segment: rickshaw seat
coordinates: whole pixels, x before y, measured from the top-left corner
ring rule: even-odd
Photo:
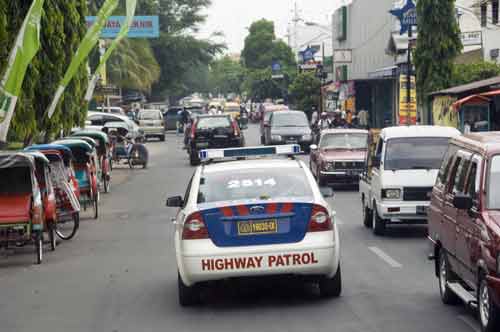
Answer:
[[[75,172],[75,176],[78,182],[80,188],[85,188],[90,187],[90,182],[85,169],[76,169]]]
[[[0,195],[0,224],[5,224],[22,222],[26,222],[30,220],[31,200],[31,193],[23,194],[4,194]]]

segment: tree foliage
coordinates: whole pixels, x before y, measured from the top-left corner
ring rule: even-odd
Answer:
[[[245,76],[245,71],[241,63],[228,56],[227,56],[214,60],[210,65],[209,73],[210,81],[210,92],[216,95],[221,94],[225,95],[232,93],[240,94],[243,80]]]
[[[500,75],[500,65],[490,62],[484,61],[476,63],[468,64],[456,64],[453,69],[452,78],[449,87],[461,85],[470,83],[495,77]]]
[[[430,93],[447,87],[451,83],[453,68],[453,62],[457,55],[459,55],[462,49],[459,26],[455,17],[455,0],[418,0],[417,5],[418,27],[418,34],[417,47],[415,51],[415,60],[418,95],[422,98]]]
[[[242,59],[245,66],[249,69],[261,69],[270,68],[274,60],[281,63],[280,64],[284,67],[296,66],[292,50],[282,41],[276,39],[274,24],[272,21],[262,19],[255,22],[249,27],[249,34],[245,40],[245,45],[242,54]]]
[[[41,46],[39,51],[28,68],[11,125],[9,139],[22,140],[27,144],[31,142],[40,132],[45,132],[47,136],[63,129],[67,131],[76,125],[81,124],[86,115],[82,107],[82,101],[87,85],[87,75],[85,66],[82,66],[76,76],[68,87],[53,117],[49,122],[45,115],[46,110],[55,93],[57,85],[62,78],[86,30],[85,18],[87,14],[87,0],[81,0],[67,1],[63,0],[46,0],[41,21]],[[3,46],[0,52],[0,73],[4,72],[6,60],[32,1],[25,0],[17,1],[2,0],[0,13],[5,13],[4,19],[0,18],[0,42]],[[7,29],[2,29],[2,20],[6,19]]]
[[[320,98],[320,94],[321,82],[319,78],[317,78],[315,74],[311,72],[303,72],[298,74],[293,82],[290,87],[290,91],[291,97],[299,109],[306,111],[311,110],[313,106],[318,109]]]

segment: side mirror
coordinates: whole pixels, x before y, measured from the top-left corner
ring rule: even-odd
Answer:
[[[326,198],[330,198],[334,197],[334,192],[332,188],[330,187],[320,187],[320,191],[323,197]]]
[[[371,162],[372,165],[371,166],[376,168],[380,167],[381,163],[381,160],[379,156],[373,156]]]
[[[310,150],[313,151],[317,151],[318,150],[318,146],[315,144],[311,145],[310,146]]]
[[[473,207],[473,202],[472,198],[468,195],[460,193],[458,193],[454,196],[453,201],[453,206],[458,209],[461,210],[469,210]]]
[[[183,203],[183,198],[180,196],[175,196],[167,199],[166,206],[169,207],[182,207]]]

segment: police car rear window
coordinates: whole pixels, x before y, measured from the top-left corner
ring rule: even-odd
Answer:
[[[285,173],[282,169],[276,168],[266,168],[268,169],[242,170],[236,170],[229,172],[215,172],[207,174],[201,179],[199,188],[198,203],[207,203],[223,201],[255,199],[258,200],[263,200],[283,198],[313,198],[313,193],[310,185],[303,170],[298,168],[287,168]]]

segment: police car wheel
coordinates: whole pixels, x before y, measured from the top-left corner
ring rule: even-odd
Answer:
[[[321,280],[320,279],[319,285],[320,295],[324,298],[339,297],[341,294],[342,289],[341,270],[340,263],[337,270],[337,271],[334,277],[332,278],[325,278]]]
[[[196,285],[190,287],[185,285],[181,277],[178,273],[178,290],[179,304],[185,307],[200,304],[201,300],[199,287]]]

